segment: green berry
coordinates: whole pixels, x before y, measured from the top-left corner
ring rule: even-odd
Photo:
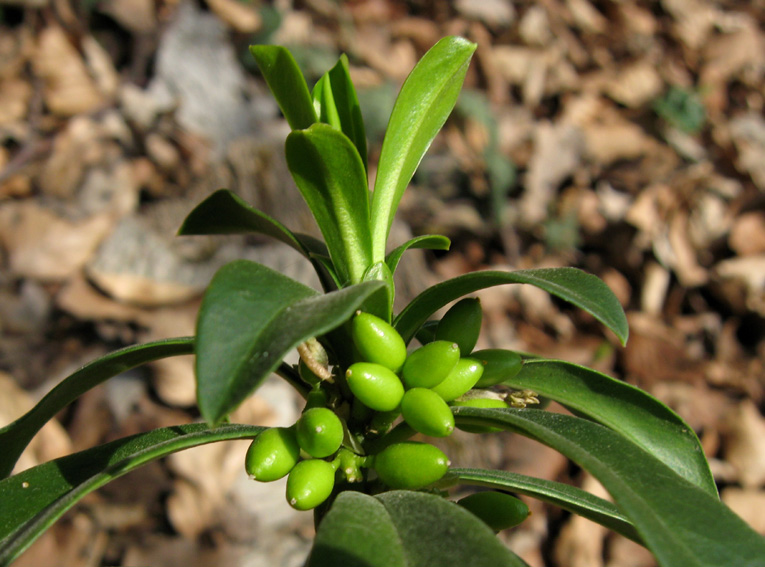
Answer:
[[[454,428],[454,417],[451,410],[444,400],[435,392],[426,388],[412,388],[405,393],[401,403],[401,410],[404,420],[416,431],[422,434],[435,437],[444,437],[450,435]]]
[[[286,497],[289,504],[294,508],[302,511],[312,509],[321,504],[330,496],[334,487],[335,475],[335,469],[329,462],[318,459],[303,460],[295,466],[289,475],[286,488]]]
[[[471,357],[479,360],[484,363],[484,372],[475,387],[486,388],[500,383],[516,375],[520,371],[522,364],[522,360],[520,356],[517,352],[501,349],[486,349],[471,353]]]
[[[477,298],[464,298],[451,307],[440,321],[435,331],[435,340],[444,340],[457,343],[461,354],[465,356],[471,353],[477,342],[480,333],[482,320],[482,313],[480,302]]]
[[[527,505],[516,497],[504,493],[492,491],[477,492],[456,502],[475,515],[496,532],[518,525],[530,515],[530,511]]]
[[[474,390],[468,393],[471,394],[476,393],[476,395],[467,399],[460,398],[449,403],[453,406],[464,407],[486,408],[488,409],[495,408],[507,408],[508,404],[504,400],[490,396],[495,395],[494,392],[485,392],[486,397],[480,397],[482,393],[476,390]],[[482,434],[485,433],[493,433],[502,431],[502,429],[494,427],[477,425],[466,425],[460,424],[456,427],[465,432]]]
[[[483,370],[483,364],[479,361],[473,358],[461,358],[458,362],[455,367],[443,381],[432,389],[446,401],[451,401],[461,396],[470,390],[478,381],[481,377]]]
[[[245,459],[245,468],[247,473],[252,479],[264,482],[274,481],[283,477],[289,473],[298,462],[300,453],[300,447],[293,427],[289,428],[272,428],[264,431],[254,439],[247,452]]]
[[[354,344],[364,361],[382,365],[394,372],[398,372],[406,359],[406,346],[400,334],[388,323],[382,319],[371,314],[358,311],[352,322],[352,335]]]
[[[443,381],[454,368],[460,357],[460,351],[457,343],[445,341],[436,341],[427,344],[412,352],[407,358],[402,368],[402,379],[407,388],[419,387],[426,388],[431,388]]]
[[[380,479],[392,489],[418,489],[429,485],[441,479],[448,470],[449,462],[445,454],[435,446],[425,443],[407,441],[390,445],[374,457],[374,466]]]
[[[397,375],[388,368],[379,364],[362,362],[353,364],[346,370],[346,379],[349,387],[356,398],[369,408],[378,411],[391,411],[398,407],[404,394],[404,387]]]
[[[323,407],[314,407],[304,412],[297,422],[296,427],[297,440],[301,448],[312,457],[319,458],[327,457],[335,453],[343,442],[344,432],[342,423],[336,414],[330,409]]]

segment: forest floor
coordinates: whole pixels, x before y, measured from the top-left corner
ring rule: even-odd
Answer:
[[[424,160],[401,204],[394,245],[413,234],[444,234],[453,240],[450,252],[412,256],[397,287],[405,300],[434,282],[475,270],[576,266],[598,275],[614,290],[628,314],[631,336],[625,347],[591,318],[527,286],[505,286],[480,292],[485,321],[479,347],[510,348],[585,364],[644,388],[676,410],[698,433],[725,502],[765,535],[765,4],[724,0],[355,1],[117,0],[85,2],[22,0],[0,3],[0,425],[10,422],[74,369],[115,347],[192,333],[201,295],[216,269],[237,257],[256,259],[310,284],[309,265],[259,238],[174,237],[184,216],[210,192],[225,186],[294,229],[316,233],[281,157],[287,130],[246,48],[255,42],[288,45],[312,83],[346,52],[367,122],[372,173],[395,94],[418,58],[443,35],[463,35],[478,44],[458,107]],[[16,566],[301,565],[314,532],[311,515],[294,512],[285,504],[282,485],[259,485],[246,479],[241,465],[246,442],[204,447],[152,464],[90,495],[21,557]],[[181,357],[126,373],[83,396],[40,436],[19,465],[25,467],[132,433],[196,420],[192,359]],[[630,541],[536,503],[530,521],[500,536],[533,567],[651,567],[655,560]],[[598,483],[552,451],[505,433],[476,444],[456,435],[449,454],[461,466],[482,464],[567,482],[601,493]],[[272,380],[239,410],[235,419],[267,425],[293,423],[300,408],[285,384]]]

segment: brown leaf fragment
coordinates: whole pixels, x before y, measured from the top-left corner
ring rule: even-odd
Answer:
[[[722,501],[728,506],[756,531],[765,537],[765,490],[749,488],[726,487],[722,492],[721,497]]]
[[[739,482],[743,488],[756,488],[765,486],[765,420],[755,404],[750,400],[744,400],[729,414],[722,429],[723,435],[723,457],[737,469]]]

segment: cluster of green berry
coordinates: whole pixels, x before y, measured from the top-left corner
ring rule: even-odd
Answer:
[[[333,492],[337,476],[350,483],[371,480],[362,470],[374,471],[378,480],[391,489],[419,489],[438,481],[448,470],[449,462],[445,454],[431,443],[385,438],[393,425],[400,417],[411,430],[432,437],[445,437],[452,433],[456,425],[450,405],[465,405],[477,407],[508,407],[507,397],[488,389],[520,370],[521,360],[517,353],[495,349],[473,352],[481,327],[482,312],[478,299],[468,298],[457,302],[434,327],[417,336],[424,345],[408,354],[405,342],[392,325],[370,313],[357,312],[351,323],[355,361],[343,372],[337,368],[331,374],[327,354],[317,341],[302,346],[299,374],[312,388],[302,415],[293,426],[266,430],[254,440],[246,456],[246,470],[253,479],[267,483],[287,476],[287,501],[296,509],[309,510],[325,502]],[[466,431],[485,432],[489,429],[463,426]]]

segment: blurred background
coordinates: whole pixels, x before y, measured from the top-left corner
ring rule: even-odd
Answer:
[[[512,348],[586,364],[646,389],[676,410],[699,434],[726,503],[765,535],[765,115],[765,1],[697,0],[421,0],[273,0],[0,0],[0,425],[10,422],[78,366],[113,349],[137,342],[192,334],[201,294],[215,270],[237,257],[258,260],[310,284],[310,266],[285,248],[258,238],[174,237],[183,217],[210,192],[225,186],[297,231],[316,232],[281,156],[287,129],[246,48],[253,43],[278,43],[289,47],[312,84],[343,52],[348,55],[368,128],[372,174],[396,91],[419,57],[443,35],[461,34],[478,44],[457,109],[424,159],[401,205],[391,245],[418,234],[445,233],[453,242],[450,252],[409,254],[398,283],[399,300],[407,300],[432,283],[473,270],[577,266],[603,278],[629,313],[631,336],[626,348],[592,318],[528,286],[504,286],[479,293],[486,314],[479,348]],[[249,482],[242,465],[246,442],[196,448],[143,468],[87,497],[19,560],[17,566],[183,565],[301,566],[313,536],[312,516],[287,507],[281,485]],[[40,434],[19,465],[23,467],[140,431],[196,420],[192,359],[181,357],[126,373],[89,392]],[[534,567],[649,567],[655,564],[645,550],[580,518],[532,502],[532,518],[500,537]],[[509,434],[494,434],[479,444],[458,435],[448,441],[450,457],[459,466],[492,466],[576,484],[602,495],[599,485],[555,452]],[[233,420],[267,425],[292,424],[301,408],[287,386],[273,379],[239,410]]]

